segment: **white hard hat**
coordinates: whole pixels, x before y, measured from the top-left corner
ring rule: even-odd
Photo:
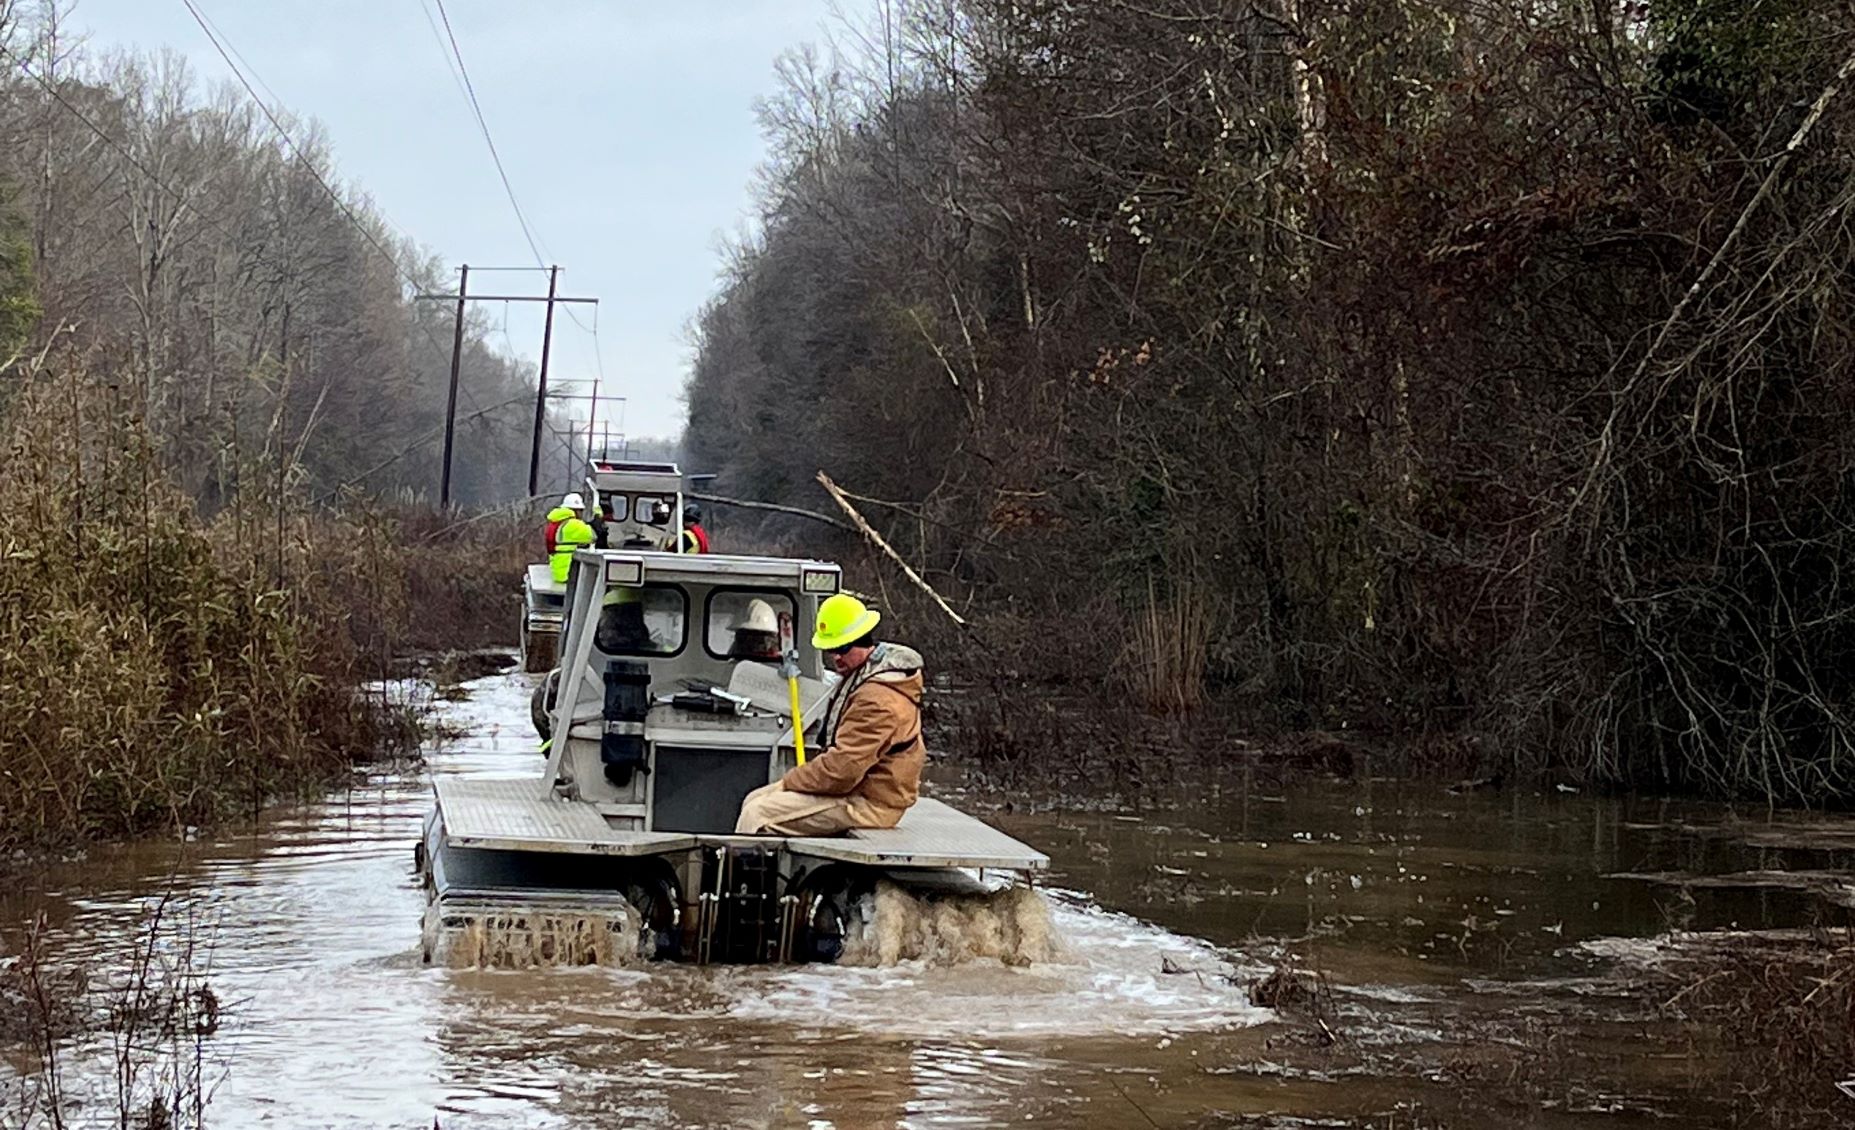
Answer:
[[[576,492],[572,492],[565,495],[561,502],[561,506],[571,509],[579,510],[584,508],[584,501],[580,493]]]
[[[778,621],[773,609],[767,602],[759,599],[753,599],[748,603],[746,615],[739,626],[739,630],[756,631],[775,634],[779,631]]]

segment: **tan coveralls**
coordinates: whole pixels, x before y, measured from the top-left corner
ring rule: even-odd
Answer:
[[[919,653],[900,645],[881,644],[865,665],[838,688],[820,731],[824,752],[786,773],[782,779],[752,792],[744,799],[736,831],[742,834],[829,835],[851,828],[892,828],[916,799],[925,753],[921,732],[920,705],[924,686]]]

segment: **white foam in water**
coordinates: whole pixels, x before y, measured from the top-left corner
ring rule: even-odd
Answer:
[[[886,880],[855,909],[841,963],[854,966],[889,966],[909,959],[935,965],[954,965],[978,959],[996,959],[1008,966],[1019,967],[1055,960],[1063,951],[1050,919],[1048,903],[1027,886],[1008,887],[983,894],[920,897]]]
[[[422,922],[423,946],[428,963],[454,968],[523,969],[587,965],[614,966],[638,963],[638,926],[626,910],[586,913],[555,909],[444,911],[428,906]]]
[[[1247,980],[1210,945],[1089,904],[1079,895],[1059,891],[1047,897],[1023,892],[1009,905],[1015,925],[996,932],[991,924],[949,946],[944,932],[907,926],[885,932],[887,939],[935,937],[926,954],[904,941],[893,963],[746,970],[733,987],[738,994],[728,1011],[737,1018],[817,1028],[840,1027],[919,1038],[1000,1038],[1014,1035],[1139,1036],[1240,1027],[1268,1021],[1274,1015],[1247,1002]],[[886,954],[851,946],[848,960],[880,960]],[[1017,961],[1030,957],[1030,965],[1008,964],[988,948]],[[1019,898],[1035,899],[1048,913],[1030,909]],[[1017,945],[997,945],[1017,930]],[[906,909],[893,901],[879,910]]]

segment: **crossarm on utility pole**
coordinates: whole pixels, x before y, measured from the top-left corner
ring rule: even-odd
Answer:
[[[557,297],[550,299],[544,296],[528,296],[485,294],[471,294],[467,296],[471,301],[500,302],[551,302],[557,304],[573,303],[590,304],[598,304],[599,299],[584,297]],[[413,297],[420,300],[437,300],[456,301],[460,296],[456,294],[433,293],[429,294],[421,293]]]
[[[449,510],[456,403],[458,393],[465,311],[467,301],[534,302],[548,303],[536,400],[535,419],[528,487],[531,496],[536,492],[543,420],[545,415],[546,385],[554,305],[558,303],[598,304],[598,298],[558,296],[555,291],[560,267],[549,267],[549,287],[547,296],[488,294],[468,294],[467,289],[469,266],[460,269],[460,288],[456,294],[420,293],[414,295],[415,300],[456,301],[457,309],[446,416],[441,493],[441,508]]]

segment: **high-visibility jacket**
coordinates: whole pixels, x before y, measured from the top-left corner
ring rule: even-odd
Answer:
[[[544,534],[545,552],[551,555],[555,550],[558,529],[563,522],[575,516],[575,512],[569,508],[562,506],[558,506],[547,513]]]
[[[575,550],[592,546],[594,539],[593,531],[590,525],[580,518],[570,516],[560,522],[555,532],[555,545],[549,556],[549,561],[552,578],[557,583],[566,583],[571,570],[572,555]]]
[[[676,552],[683,554],[704,554],[709,552],[709,544],[706,534],[699,526],[692,526],[684,527],[678,540]]]

